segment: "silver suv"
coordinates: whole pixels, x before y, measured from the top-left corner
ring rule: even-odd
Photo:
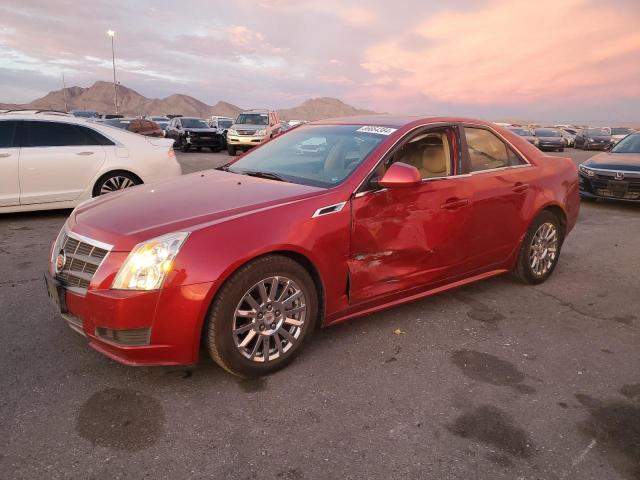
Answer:
[[[276,112],[264,109],[257,109],[244,111],[238,115],[234,123],[227,131],[227,147],[229,155],[234,156],[238,150],[247,150],[271,138],[280,133],[281,126]]]

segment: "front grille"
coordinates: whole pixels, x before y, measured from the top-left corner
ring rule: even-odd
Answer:
[[[108,253],[108,250],[99,247],[73,237],[65,233],[61,243],[66,259],[62,270],[56,274],[56,278],[68,289],[83,294],[85,294],[96,271]],[[53,252],[55,256],[59,252]]]
[[[238,134],[238,135],[245,136],[251,136],[255,135],[255,131],[251,130],[236,130]]]

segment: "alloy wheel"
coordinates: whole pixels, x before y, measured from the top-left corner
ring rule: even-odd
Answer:
[[[249,360],[260,363],[264,363],[278,359],[295,345],[300,338],[307,313],[307,302],[303,291],[293,280],[282,276],[274,276],[262,280],[251,287],[243,296],[236,308],[234,313],[233,334],[235,344],[240,353]]]
[[[135,186],[136,184],[133,180],[125,176],[118,175],[109,178],[103,183],[100,189],[100,195],[116,191]]]
[[[542,277],[547,274],[553,266],[557,256],[559,236],[557,226],[549,222],[547,222],[540,225],[533,236],[530,247],[529,256],[531,271],[538,277]]]

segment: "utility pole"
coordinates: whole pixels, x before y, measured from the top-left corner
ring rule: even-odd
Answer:
[[[114,97],[114,102],[115,114],[118,115],[118,109],[117,86],[116,77],[115,60],[114,39],[115,35],[115,31],[111,30],[107,30],[107,34],[111,39],[112,55],[113,75]]]
[[[70,110],[68,109],[67,94],[66,89],[65,76],[63,71],[62,75],[63,91],[64,103],[65,107],[65,111],[67,112]]]

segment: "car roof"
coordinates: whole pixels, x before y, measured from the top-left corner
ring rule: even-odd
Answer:
[[[310,122],[308,125],[362,125],[379,126],[399,128],[412,124],[429,123],[470,123],[490,126],[493,123],[483,120],[470,118],[458,117],[428,116],[405,116],[383,115],[364,115],[362,116],[356,116],[332,118]]]
[[[6,112],[0,113],[0,119],[5,120],[9,119],[16,120],[39,120],[60,122],[82,124],[92,119],[80,117],[75,117],[68,114],[60,113],[45,113],[47,112],[40,113],[30,112],[10,111]]]

